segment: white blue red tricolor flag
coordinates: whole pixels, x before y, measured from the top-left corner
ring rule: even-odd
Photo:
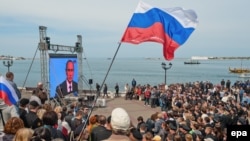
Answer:
[[[185,10],[179,7],[161,9],[156,7],[153,7],[147,4],[140,1],[135,11],[121,40],[121,42],[126,42],[130,43],[137,44],[144,42],[155,42],[163,44],[163,54],[166,60],[172,60],[174,57],[174,53],[177,48],[183,44],[184,44],[191,34],[195,29],[198,23],[197,17],[196,13],[192,10]]]
[[[10,83],[2,76],[0,76],[0,99],[3,99],[5,103],[5,104],[9,105],[16,104],[18,101],[18,97],[14,89]]]

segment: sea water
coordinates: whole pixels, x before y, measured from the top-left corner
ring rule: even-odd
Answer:
[[[250,68],[250,60],[244,60],[242,61],[237,59],[233,60],[200,60],[200,64],[186,65],[183,63],[189,59],[186,58],[177,58],[171,61],[173,68],[168,69],[166,73],[166,80],[167,84],[176,83],[182,83],[200,81],[209,81],[215,84],[220,84],[221,79],[229,80],[233,83],[238,80],[243,81],[249,78],[239,78],[239,74],[234,74],[229,72],[229,67],[234,68]],[[130,86],[133,78],[137,81],[137,84],[146,85],[144,84],[156,85],[164,83],[165,79],[165,72],[161,65],[162,62],[165,62],[168,67],[169,62],[162,59],[154,58],[116,58],[113,64],[107,77],[105,82],[108,86],[108,90],[113,91],[116,83],[118,83],[122,92],[124,90],[124,86],[127,82]],[[14,80],[19,87],[36,87],[37,82],[41,81],[41,68],[39,59],[35,59],[32,64],[33,59],[25,60],[14,60],[14,64],[10,67],[10,71],[14,72],[15,76]],[[84,89],[95,89],[95,84],[97,83],[102,84],[107,73],[109,67],[111,63],[112,59],[104,58],[88,58],[83,60],[83,78],[79,81],[83,81]],[[5,75],[8,69],[2,64],[0,64],[0,74]],[[89,79],[93,79],[93,84],[89,85],[88,82]],[[56,77],[56,74],[50,74]]]

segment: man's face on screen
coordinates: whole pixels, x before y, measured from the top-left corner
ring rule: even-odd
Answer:
[[[70,83],[71,82],[73,81],[74,73],[74,66],[73,62],[69,62],[67,65],[66,73],[67,77],[67,79]]]

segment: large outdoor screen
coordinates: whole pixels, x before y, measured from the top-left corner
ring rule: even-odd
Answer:
[[[49,72],[50,98],[59,96],[62,97],[72,93],[74,94],[78,92],[78,74],[77,55],[75,54],[49,54]]]

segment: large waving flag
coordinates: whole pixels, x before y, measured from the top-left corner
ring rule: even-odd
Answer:
[[[195,29],[198,23],[196,13],[192,10],[185,10],[179,7],[169,8],[162,9],[154,7],[140,1],[135,12],[132,17],[124,34],[120,42],[126,42],[136,44],[149,41],[150,42],[157,42],[163,44],[163,54],[166,60],[172,60],[174,57],[174,53],[176,49],[184,43]]]
[[[0,99],[3,99],[6,104],[9,105],[16,104],[18,100],[17,94],[16,93],[14,89],[6,79],[2,76],[0,76]]]

